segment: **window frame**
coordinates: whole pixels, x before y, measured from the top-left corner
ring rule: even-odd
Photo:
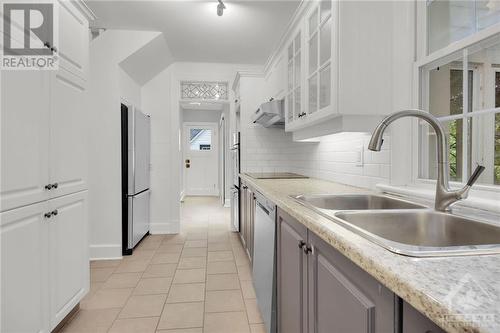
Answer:
[[[416,28],[417,36],[420,35],[416,41],[416,55],[418,60],[414,62],[413,71],[413,103],[415,107],[427,110],[421,100],[428,99],[424,90],[424,69],[440,62],[445,64],[456,58],[461,54],[462,56],[461,60],[463,64],[464,77],[466,83],[468,72],[464,69],[469,69],[468,56],[469,49],[475,45],[486,41],[491,38],[500,38],[500,23],[497,23],[431,53],[428,53],[428,43],[427,39],[428,19],[427,2],[417,2]],[[409,128],[411,131],[411,146],[412,166],[410,174],[410,178],[406,183],[414,186],[428,188],[436,185],[436,180],[421,178],[420,171],[425,160],[421,155],[419,147],[421,141],[419,133],[419,127],[418,120],[413,119]],[[444,120],[459,119],[473,119],[485,114],[494,114],[498,112],[500,108],[480,109],[474,112],[466,112],[468,108],[463,108],[464,112],[460,115],[452,115],[439,118]],[[476,193],[484,191],[486,193],[490,192],[500,193],[500,185],[496,184],[475,184],[474,189]],[[468,174],[468,163],[462,162],[462,181],[450,181],[450,187],[455,188],[460,188],[467,182]],[[404,159],[396,157],[393,161],[395,167],[402,166],[407,167],[407,161],[403,162]],[[463,85],[463,105],[468,105],[467,95],[468,83]],[[462,161],[468,161],[470,152],[464,149],[463,157]],[[467,121],[463,121],[463,126],[464,130],[463,135],[465,138],[468,131]],[[402,156],[401,151],[397,150],[396,154]],[[500,67],[493,70],[500,73]],[[471,148],[472,152],[474,148],[474,141]]]

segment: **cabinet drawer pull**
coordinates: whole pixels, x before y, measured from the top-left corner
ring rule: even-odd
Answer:
[[[57,189],[58,187],[58,183],[57,182],[53,184],[52,183],[52,188]]]
[[[305,242],[301,240],[300,242],[299,240],[298,246],[301,250],[306,244]]]
[[[57,210],[53,210],[51,213],[51,215],[55,216],[58,215],[58,210],[56,209]]]
[[[48,184],[43,187],[47,190],[51,190],[52,188],[52,184]]]
[[[52,212],[47,212],[49,213],[45,213],[44,216],[46,218],[51,218],[52,214]]]
[[[304,247],[303,250],[306,255],[307,255],[312,252],[312,250],[311,246],[308,245]]]

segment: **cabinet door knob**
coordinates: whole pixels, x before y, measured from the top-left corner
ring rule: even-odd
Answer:
[[[53,210],[51,213],[51,215],[55,216],[58,215],[58,210],[56,209],[57,210]]]
[[[312,250],[311,246],[307,245],[308,246],[303,247],[303,250],[306,255],[307,255],[312,252]]]
[[[301,250],[306,244],[302,239],[300,242],[299,240],[298,246]]]
[[[58,187],[58,183],[57,182],[53,184],[52,183],[52,188],[57,189]]]
[[[52,186],[52,184],[47,184],[47,186],[46,184],[44,188],[47,190],[51,190]]]
[[[44,216],[46,218],[51,218],[52,214],[52,212],[47,212],[49,213],[45,213]]]

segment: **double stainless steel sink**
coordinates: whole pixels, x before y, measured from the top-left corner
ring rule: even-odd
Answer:
[[[475,255],[500,253],[500,226],[430,209],[425,206],[401,199],[383,195],[360,194],[338,195],[306,195],[292,196],[295,200],[335,222],[393,252],[404,255],[416,257],[426,257],[464,255]]]

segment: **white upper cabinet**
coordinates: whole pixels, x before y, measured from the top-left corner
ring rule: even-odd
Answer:
[[[86,79],[88,70],[89,25],[87,20],[82,14],[71,2],[59,0],[59,46],[57,47],[60,58],[60,66],[73,73],[81,78]]]
[[[50,124],[50,139],[49,150],[50,176],[52,188],[49,192],[51,197],[55,197],[70,193],[76,192],[86,188],[87,160],[86,140],[88,128],[86,125],[84,81],[62,68],[52,75],[51,93]]]
[[[300,139],[345,131],[369,131],[380,120],[382,115],[392,112],[393,44],[393,25],[394,5],[390,2],[350,1],[327,1],[303,1],[287,33],[288,41],[280,46],[275,58],[285,57],[286,61],[285,89],[286,123],[285,131],[294,132],[294,139]],[[276,62],[272,58],[270,63]]]
[[[49,182],[48,157],[49,125],[49,76],[46,71],[3,71],[1,75],[1,93],[2,97],[1,106],[1,160],[0,203],[2,211],[27,204],[44,200],[48,197],[48,191],[44,188]]]
[[[285,51],[286,55],[287,70],[286,81],[286,98],[285,102],[286,116],[285,124],[289,124],[305,115],[304,108],[303,97],[304,93],[303,88],[303,58],[304,60],[302,49],[303,42],[302,41],[303,37],[302,30],[298,29],[294,34]]]

